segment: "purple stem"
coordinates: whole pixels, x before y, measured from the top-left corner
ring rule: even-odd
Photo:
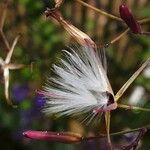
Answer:
[[[144,135],[147,131],[147,129],[145,128],[141,128],[139,131],[139,133],[137,137],[133,142],[126,146],[121,147],[122,150],[131,150],[131,149],[135,150],[137,148],[138,144],[141,139],[141,137],[142,139]]]
[[[143,35],[150,35],[150,32],[144,32],[146,31],[140,33]]]

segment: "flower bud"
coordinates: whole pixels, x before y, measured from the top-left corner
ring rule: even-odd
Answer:
[[[133,15],[132,13],[126,5],[122,4],[121,6],[120,4],[119,13],[120,11],[120,16],[126,23],[132,32],[136,34],[141,34],[141,27],[137,20],[136,19]]]
[[[78,134],[70,132],[55,132],[39,131],[31,131],[33,130],[29,131],[31,130],[23,132],[23,136],[24,136],[31,139],[38,140],[45,140],[58,142],[62,143],[66,143],[70,144],[73,143],[77,143],[81,141],[82,140],[82,136]]]

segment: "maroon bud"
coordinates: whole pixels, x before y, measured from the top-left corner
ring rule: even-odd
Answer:
[[[126,5],[122,4],[122,6],[121,4],[119,8],[120,16],[126,23],[132,32],[136,34],[141,34],[141,27],[137,20],[136,19],[133,15],[132,13]]]
[[[58,142],[63,143],[77,143],[81,141],[82,140],[82,136],[78,134],[70,132],[55,132],[39,131],[25,131],[24,133],[23,131],[23,136],[24,136],[31,139],[38,140],[45,140]]]

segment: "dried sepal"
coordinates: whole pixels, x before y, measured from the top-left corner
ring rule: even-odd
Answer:
[[[63,4],[64,0],[55,0],[55,8],[58,8]]]
[[[9,52],[8,53],[5,60],[5,64],[8,64],[10,61],[15,47],[17,43],[20,36],[19,34],[14,40]]]
[[[1,57],[0,60],[0,64],[3,71],[4,82],[5,96],[6,100],[9,105],[13,105],[12,101],[10,100],[9,93],[9,70],[13,70],[22,68],[27,66],[29,65],[20,64],[16,64],[10,63],[14,49],[17,43],[20,36],[19,34],[14,40],[12,45],[4,61]]]
[[[22,133],[24,134],[23,135],[28,138],[36,140],[45,140],[58,142],[63,143],[70,144],[74,143],[78,143],[82,140],[82,136],[79,134],[71,132],[55,132],[39,131],[26,131]]]
[[[94,42],[88,35],[81,31],[70,23],[64,19],[60,12],[59,11],[55,9],[51,9],[47,8],[46,12],[45,10],[45,14],[47,17],[51,17],[58,21],[67,32],[80,44],[85,46],[89,45],[87,46],[93,47],[95,48],[96,46]]]
[[[11,64],[7,64],[4,66],[11,70],[21,69],[22,68],[27,67],[31,67],[31,65],[19,64],[15,64],[9,63]]]

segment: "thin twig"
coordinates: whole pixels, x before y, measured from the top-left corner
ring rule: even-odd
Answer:
[[[110,42],[112,44],[119,40],[120,39],[126,34],[127,34],[127,32],[131,29],[127,28],[126,30],[114,39]]]
[[[147,18],[137,21],[141,24],[149,23],[150,22],[150,18]]]
[[[0,30],[3,30],[3,28],[6,17],[8,5],[8,0],[4,2],[3,5],[2,11],[0,19]]]
[[[108,17],[115,20],[123,22],[123,20],[119,17],[112,15],[106,12],[95,7],[88,4],[81,0],[75,0],[84,6],[89,8],[95,11],[96,12]],[[142,19],[138,21],[140,24],[150,23],[148,22],[150,22],[150,18],[144,18],[146,19]]]
[[[5,44],[7,51],[11,50],[10,49],[10,46],[7,39],[6,38],[6,37],[3,31],[1,30],[0,29],[0,33],[1,39],[2,39],[4,44]]]
[[[108,17],[115,20],[123,22],[121,21],[124,21],[120,18],[116,16],[110,14],[104,11],[97,8],[86,3],[81,0],[74,0],[76,1],[84,6],[89,8],[95,11],[96,12]]]

